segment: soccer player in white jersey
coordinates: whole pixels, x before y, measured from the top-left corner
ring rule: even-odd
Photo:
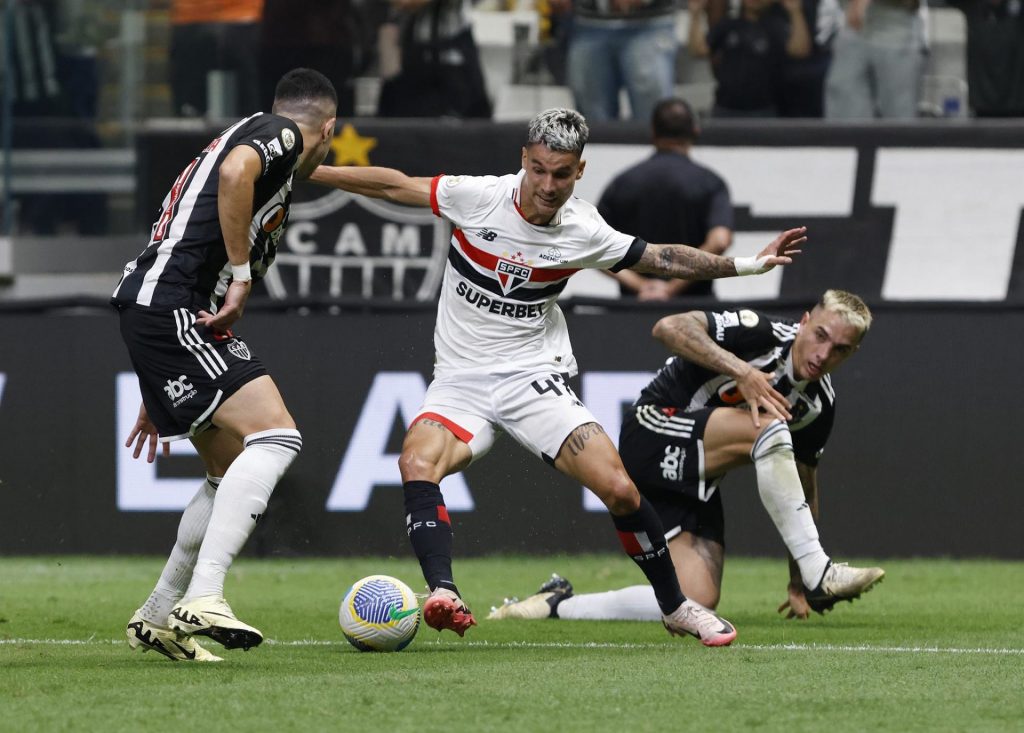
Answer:
[[[857,598],[885,577],[882,568],[856,568],[833,562],[823,550],[816,527],[818,500],[817,465],[833,426],[836,398],[830,375],[857,351],[872,322],[871,312],[860,298],[842,290],[828,290],[799,323],[747,309],[681,313],[659,320],[652,333],[674,354],[642,391],[620,432],[619,449],[624,465],[644,496],[653,504],[664,527],[681,586],[686,595],[713,610],[719,603],[725,550],[723,510],[719,485],[732,468],[754,464],[760,498],[790,553],[790,577],[787,600],[778,608],[790,618],[807,618],[811,610],[824,614],[839,601]],[[534,595],[493,610],[490,618],[540,618],[645,620],[659,618],[657,602],[650,586],[635,586],[607,592],[573,595],[570,583],[556,574]],[[749,418],[757,404],[753,398],[767,387],[788,403],[791,416],[788,423],[773,418],[757,428]]]
[[[293,179],[304,178],[325,159],[334,130],[338,95],[330,81],[314,69],[294,69],[278,81],[272,114],[257,113],[228,127],[186,166],[166,197],[145,250],[127,265],[111,299],[119,314],[121,332],[139,380],[143,404],[127,442],[137,459],[148,442],[147,461],[154,461],[158,439],[168,455],[170,440],[190,439],[203,461],[208,476],[182,514],[174,547],[154,590],[126,626],[130,647],[158,652],[175,661],[219,661],[191,637],[201,634],[227,647],[248,649],[262,643],[262,632],[237,618],[223,596],[226,573],[265,510],[275,486],[301,450],[301,436],[275,384],[257,356],[230,330],[241,316],[254,279],[262,278],[275,259],[277,244],[287,220]]]
[[[520,173],[501,176],[464,176],[410,177],[396,170],[376,167],[319,167],[310,179],[314,182],[407,205],[428,207],[455,225],[435,325],[436,368],[422,408],[408,430],[400,459],[408,533],[431,592],[423,607],[424,621],[434,629],[450,629],[461,635],[476,622],[460,596],[451,569],[452,526],[438,485],[443,477],[463,469],[490,449],[499,428],[550,465],[591,489],[608,508],[625,550],[640,566],[654,589],[665,626],[672,634],[692,634],[711,647],[729,644],[737,635],[732,625],[682,595],[656,512],[639,494],[605,432],[566,382],[577,370],[563,315],[555,302],[570,276],[582,269],[631,269],[689,279],[704,279],[759,273],[788,262],[805,240],[803,228],[784,231],[755,258],[725,258],[683,244],[650,244],[610,228],[591,205],[573,196],[574,184],[584,173],[583,151],[589,132],[583,117],[573,110],[551,109],[530,121]],[[769,413],[782,418],[785,405],[766,388],[756,398]]]

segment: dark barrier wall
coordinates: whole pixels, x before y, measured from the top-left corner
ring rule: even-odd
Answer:
[[[861,350],[834,378],[839,398],[837,425],[820,470],[825,546],[838,555],[931,555],[1024,557],[1021,487],[1024,453],[1019,448],[1021,400],[1017,393],[1024,311],[1002,307],[903,307],[877,306],[876,325]],[[158,459],[155,470],[130,459],[122,445],[138,404],[114,313],[97,312],[91,315],[0,315],[0,553],[165,553],[172,542],[180,506],[198,485],[202,470],[194,455]],[[416,409],[432,363],[432,310],[305,316],[248,312],[239,333],[269,366],[302,430],[305,449],[279,488],[247,551],[259,555],[408,553],[395,460],[404,426]],[[504,438],[458,482],[444,486],[454,520],[458,555],[617,549],[611,523],[604,513],[585,511],[582,490]],[[583,370],[577,391],[610,428],[621,405],[666,356],[649,335],[658,310],[568,314],[574,345]],[[746,470],[725,482],[728,540],[732,552],[781,556],[783,552]]]

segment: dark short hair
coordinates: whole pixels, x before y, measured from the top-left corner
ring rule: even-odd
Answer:
[[[664,138],[679,139],[692,141],[696,139],[698,134],[698,129],[696,117],[689,103],[681,98],[667,98],[658,102],[653,110],[651,121],[654,138]]]
[[[323,101],[330,101],[332,111],[336,110],[338,102],[337,93],[331,81],[320,72],[307,68],[296,68],[284,74],[278,82],[275,89],[274,110],[285,109],[309,113],[313,107],[322,107]]]

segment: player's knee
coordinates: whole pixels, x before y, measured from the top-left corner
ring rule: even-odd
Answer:
[[[620,516],[636,512],[640,506],[640,495],[635,485],[625,472],[616,472],[605,485],[605,490],[599,495],[611,514]]]
[[[440,480],[439,471],[439,457],[431,453],[426,453],[414,447],[405,447],[398,460],[401,477],[403,482],[414,481],[432,481],[436,482]]]
[[[788,425],[782,421],[777,419],[771,421],[762,431],[754,442],[750,452],[751,458],[754,462],[775,456],[780,456],[784,457],[793,455],[793,441]]]

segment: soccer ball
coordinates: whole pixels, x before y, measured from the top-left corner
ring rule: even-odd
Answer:
[[[348,589],[342,600],[339,611],[339,622],[345,638],[354,646],[362,651],[400,651],[410,644],[419,628],[420,612],[417,600],[412,590],[403,582],[393,577],[384,575],[372,575],[359,580]]]

